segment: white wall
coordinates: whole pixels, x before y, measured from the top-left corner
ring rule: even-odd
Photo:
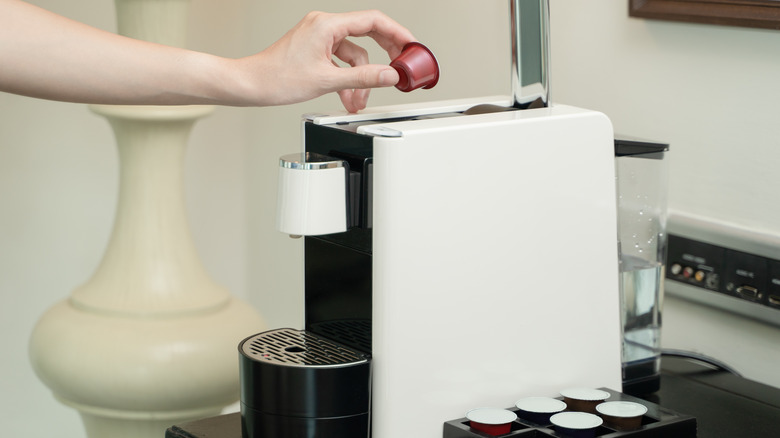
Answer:
[[[670,208],[780,235],[780,207],[775,198],[780,152],[775,104],[780,100],[780,60],[773,56],[780,41],[780,32],[628,19],[627,2],[611,0],[552,0],[553,100],[605,111],[620,132],[672,142]],[[32,326],[43,311],[89,277],[101,257],[113,218],[117,176],[113,137],[107,123],[80,105],[54,103],[0,94],[0,344],[5,349],[0,362],[0,425],[16,436],[34,427],[35,435],[84,436],[76,413],[56,402],[28,367],[26,346]],[[329,95],[309,103],[280,108],[246,109],[223,108],[196,125],[187,158],[186,177],[187,202],[194,236],[204,262],[216,280],[257,306],[271,326],[300,326],[301,244],[274,231],[276,157],[300,149],[299,114],[340,108],[337,97]],[[227,56],[241,56],[269,45],[311,9],[342,10],[380,8],[409,27],[417,37],[435,51],[443,68],[441,81],[435,89],[404,94],[391,89],[374,92],[371,104],[376,105],[508,93],[508,20],[505,1],[442,0],[389,2],[348,0],[310,1],[193,0],[191,47]],[[715,335],[696,338],[681,335],[704,327],[748,335],[751,325],[706,309],[693,310],[684,303],[667,303],[665,344],[728,355]],[[109,0],[70,2],[35,0],[36,4],[104,29],[114,30],[113,5]],[[762,325],[760,343],[745,342],[739,354],[749,359],[741,369],[747,376],[768,381],[779,352],[758,352],[778,331]],[[366,43],[375,62],[389,61],[373,44]]]
[[[780,74],[780,59],[774,55],[780,42],[780,32],[776,31],[654,21],[628,18],[625,4],[607,0],[594,0],[586,2],[553,1],[553,71],[556,97],[573,104],[584,105],[606,112],[612,119],[617,131],[666,140],[672,144],[670,208],[698,216],[711,217],[775,235],[780,234],[780,208],[772,189],[778,187],[777,169],[780,164],[780,129],[778,125],[780,90],[776,82]]]
[[[676,214],[697,216],[735,228],[755,231],[774,236],[780,236],[780,204],[777,193],[780,186],[780,128],[778,124],[780,95],[780,58],[774,55],[780,45],[780,32],[776,31],[666,22],[627,18],[627,3],[610,0],[568,1],[552,0],[553,76],[553,99],[602,111],[612,119],[617,132],[670,142],[670,177],[669,208]],[[747,377],[780,387],[776,366],[780,361],[780,329],[723,312],[666,297],[662,342],[664,347],[697,351],[725,361]]]

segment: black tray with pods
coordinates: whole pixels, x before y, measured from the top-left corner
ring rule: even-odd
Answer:
[[[694,417],[676,412],[635,397],[605,388],[600,389],[609,392],[610,396],[606,401],[627,401],[641,404],[649,408],[642,419],[642,425],[637,429],[629,431],[622,431],[612,428],[608,424],[604,423],[595,430],[595,436],[601,438],[650,438],[654,437],[665,438],[689,438],[697,436],[697,423]],[[553,424],[538,424],[523,418],[518,414],[518,418],[512,423],[510,432],[499,437],[535,438],[533,437],[546,438],[552,437],[565,438],[570,436],[557,431]],[[469,424],[469,420],[464,418],[444,422],[443,433],[443,438],[492,438],[491,435],[472,429]],[[518,408],[513,407],[508,410],[518,413]]]

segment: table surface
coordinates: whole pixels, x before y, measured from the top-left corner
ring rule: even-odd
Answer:
[[[780,389],[749,380],[708,366],[694,360],[674,357],[663,357],[662,362],[661,388],[658,392],[644,397],[646,400],[672,410],[697,417],[699,438],[729,438],[733,437],[770,438],[780,437]]]
[[[745,379],[694,360],[674,357],[663,357],[662,364],[661,390],[644,398],[648,401],[680,413],[695,416],[698,423],[698,438],[780,438],[780,389]],[[240,413],[234,413],[173,426],[166,433],[166,438],[241,438]]]

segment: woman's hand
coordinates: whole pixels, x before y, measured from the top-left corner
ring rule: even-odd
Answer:
[[[257,55],[239,60],[245,67],[241,69],[250,75],[255,74],[254,80],[263,81],[256,83],[255,93],[259,101],[274,105],[305,101],[330,92],[338,92],[344,107],[350,112],[355,112],[366,107],[370,88],[394,86],[399,80],[397,72],[388,65],[369,64],[367,51],[351,41],[347,37],[372,37],[388,54],[390,60],[399,55],[405,44],[415,40],[409,31],[379,11],[363,11],[340,14],[331,14],[320,12],[311,12],[282,38],[267,49]],[[334,56],[352,67],[340,68],[333,60]],[[247,78],[251,86],[252,78]]]

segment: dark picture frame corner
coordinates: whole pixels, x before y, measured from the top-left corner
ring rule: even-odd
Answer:
[[[732,26],[780,30],[780,0],[629,0],[629,16],[639,18]]]

